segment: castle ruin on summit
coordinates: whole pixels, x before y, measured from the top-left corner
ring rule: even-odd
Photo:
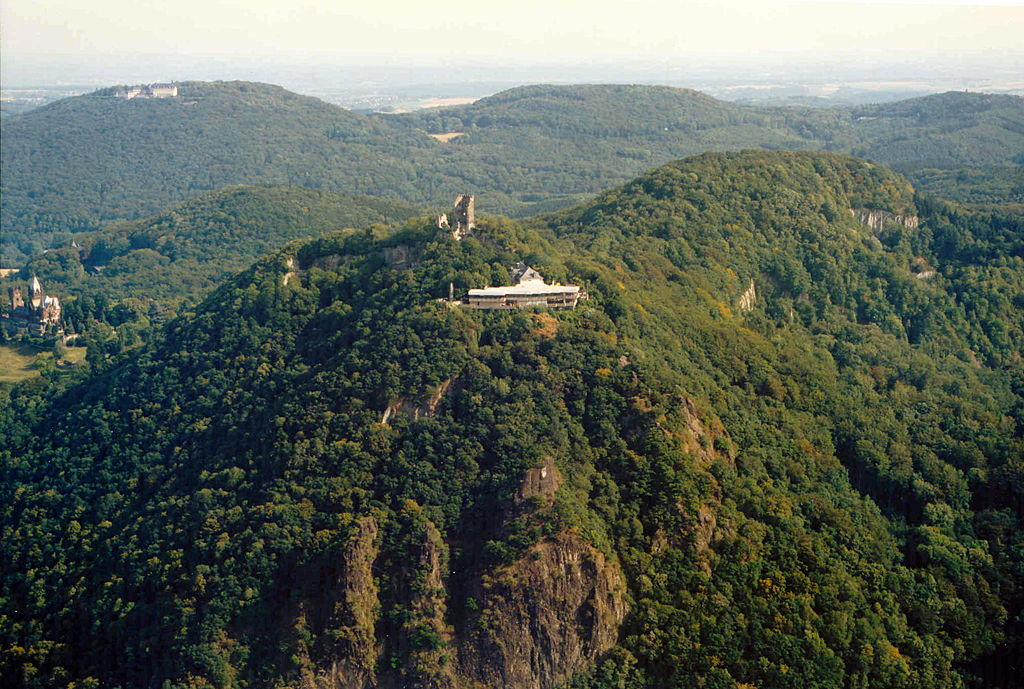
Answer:
[[[437,217],[437,228],[452,228],[452,235],[457,241],[472,233],[475,226],[475,212],[474,208],[475,196],[463,194],[456,197],[450,221],[447,214],[442,214]]]

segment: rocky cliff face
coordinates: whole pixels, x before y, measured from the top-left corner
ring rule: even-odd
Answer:
[[[914,215],[897,214],[882,210],[877,210],[865,208],[854,208],[849,210],[857,221],[868,226],[876,233],[882,231],[886,222],[893,222],[901,225],[909,229],[917,229],[919,221],[918,216]]]
[[[626,585],[619,567],[573,532],[562,532],[553,538],[535,545],[523,558],[480,582],[477,591],[481,609],[476,631],[460,645],[460,669],[467,679],[488,687],[514,687],[518,689],[549,689],[566,680],[616,643],[619,628],[629,609],[625,596]]]
[[[732,440],[720,419],[700,410],[692,398],[684,394],[679,396],[671,406],[668,413],[655,421],[658,427],[670,437],[681,439],[683,449],[705,468],[720,461],[734,465],[735,451]],[[732,525],[727,519],[719,521],[718,514],[721,503],[720,493],[716,488],[695,513],[681,502],[675,505],[680,514],[693,520],[692,526],[688,529],[672,533],[659,529],[652,542],[652,551],[657,552],[669,547],[685,548],[685,542],[690,539],[698,554],[698,564],[707,574],[711,575],[710,554],[710,544],[732,531]]]
[[[302,643],[295,644],[302,669],[293,679],[304,689],[445,689],[466,688],[554,689],[614,646],[629,608],[626,583],[620,567],[575,532],[564,530],[533,545],[513,563],[469,575],[453,596],[448,546],[437,528],[411,500],[398,523],[380,526],[372,516],[361,519],[338,561],[338,578],[324,599],[302,604],[294,625],[296,630],[315,629],[321,640],[320,653]],[[563,479],[550,457],[541,466],[526,471],[519,489],[503,510],[503,521],[527,518],[551,507]],[[404,535],[401,555],[380,550],[380,529]],[[448,608],[473,610],[458,630],[449,623]]]
[[[381,649],[376,632],[380,604],[378,588],[374,579],[372,567],[378,556],[377,538],[378,524],[374,518],[368,516],[359,520],[353,535],[340,556],[337,584],[331,597],[320,603],[330,606],[326,613],[324,636],[331,660],[329,664],[321,662],[317,672],[308,670],[303,673],[300,683],[303,689],[359,689],[376,686],[377,680],[375,668]]]
[[[671,438],[682,438],[684,450],[694,456],[701,464],[708,466],[717,460],[733,461],[733,447],[731,439],[723,424],[717,417],[705,415],[700,411],[692,398],[684,394],[678,397],[665,414],[660,416],[655,420],[655,424]],[[650,401],[643,397],[636,397],[635,401],[636,407],[646,412],[650,407]]]
[[[461,685],[531,689],[549,689],[568,679],[575,672],[582,669],[616,644],[619,629],[627,613],[626,584],[619,566],[572,531],[563,531],[534,545],[517,561],[479,578],[470,589],[480,613],[458,644]],[[563,479],[549,456],[541,466],[528,470],[505,518],[510,519],[550,507]]]
[[[382,414],[381,424],[389,424],[398,412],[404,412],[414,421],[424,418],[429,418],[434,416],[440,402],[458,388],[458,376],[444,381],[430,394],[417,399],[411,399],[404,397],[391,401]]]
[[[748,289],[740,296],[739,303],[739,307],[740,311],[751,311],[754,307],[757,297],[755,283],[753,279],[751,279]]]
[[[384,643],[393,658],[401,659],[400,669],[384,678],[379,687],[438,689],[453,689],[460,686],[452,677],[451,644],[453,631],[445,622],[448,598],[444,581],[447,574],[448,551],[439,531],[432,522],[425,520],[409,558],[392,577],[392,599],[396,605],[391,608],[392,623],[386,626]]]

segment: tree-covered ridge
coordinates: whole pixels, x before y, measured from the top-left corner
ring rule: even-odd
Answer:
[[[345,228],[362,228],[373,223],[401,224],[418,213],[419,208],[403,202],[297,187],[246,187],[233,187],[203,195],[168,212],[144,220],[108,226],[93,234],[78,237],[88,265],[108,265],[111,259],[139,249],[151,249],[172,260],[190,260],[198,263],[219,262],[231,275],[247,267],[257,258],[297,238],[308,237]]]
[[[925,168],[914,172],[914,183],[917,190],[955,202],[982,208],[998,206],[1011,206],[1018,211],[1024,208],[1024,164],[1011,167],[1001,166],[986,166],[974,168],[944,169]]]
[[[557,86],[547,85],[514,88],[467,105],[380,116],[387,120],[412,124],[432,133],[459,132],[482,134],[481,130],[534,130],[553,139],[616,138],[647,140],[653,151],[668,152],[674,147],[730,140],[734,150],[755,144],[767,148],[826,148],[913,169],[973,167],[984,165],[1020,165],[1024,160],[1024,99],[1016,96],[953,92],[855,108],[758,108],[723,102],[694,90],[659,86],[591,85]],[[470,139],[459,140],[464,146]]]
[[[79,97],[66,99],[3,122],[2,215],[5,257],[33,254],[48,246],[52,238],[95,229],[110,222],[149,216],[206,191],[239,184],[289,185],[333,189],[358,194],[368,193],[417,201],[433,198],[439,189],[461,188],[457,173],[429,163],[430,154],[417,152],[437,145],[429,138],[395,129],[313,98],[300,96],[275,86],[243,82],[180,83],[178,98],[119,100],[110,89]],[[419,159],[423,165],[414,170],[408,160]]]
[[[304,187],[233,187],[203,195],[169,211],[146,219],[110,225],[96,232],[78,234],[61,247],[33,257],[16,277],[25,280],[35,276],[60,296],[65,307],[65,322],[80,333],[90,318],[113,323],[148,316],[151,309],[176,311],[196,305],[206,294],[268,252],[294,240],[375,224],[397,227],[420,212],[415,206],[399,202],[305,188]],[[114,315],[118,307],[127,313]]]
[[[768,111],[725,103],[693,90],[652,86],[595,85],[553,86],[517,87],[469,105],[432,109],[398,115],[380,115],[376,118],[433,133],[464,132],[448,144],[454,155],[480,161],[467,167],[473,171],[491,161],[502,160],[505,169],[495,173],[500,181],[514,189],[516,197],[531,204],[529,211],[540,211],[554,204],[564,205],[624,181],[638,173],[671,160],[705,151],[760,147],[776,149],[821,148],[841,127],[846,114],[829,111]],[[477,176],[472,181],[483,182],[488,178]]]
[[[467,105],[430,109],[383,117],[401,122],[414,122],[431,133],[497,128],[540,128],[554,138],[578,138],[584,135],[599,137],[661,136],[665,132],[672,132],[662,139],[668,144],[680,132],[689,133],[745,124],[768,125],[768,118],[757,110],[721,101],[694,90],[660,86],[592,85],[565,86],[537,85],[510,89]]]
[[[222,286],[189,317],[170,324],[162,341],[119,359],[91,353],[92,376],[63,391],[21,385],[0,397],[0,670],[28,686],[62,686],[92,678],[101,685],[282,686],[310,680],[339,662],[387,685],[469,686],[488,641],[509,633],[495,599],[567,538],[582,538],[624,573],[630,611],[616,647],[596,663],[576,665],[575,687],[962,687],[981,675],[985,686],[1010,687],[1020,669],[1024,394],[1020,361],[1024,276],[1021,217],[977,214],[911,196],[906,182],[880,166],[831,155],[747,152],[702,156],[663,167],[588,204],[522,227],[508,220],[482,221],[478,239],[456,242],[422,218],[395,235],[369,230],[290,244]],[[507,266],[521,258],[550,279],[584,284],[591,298],[573,313],[467,312],[436,300],[448,293],[508,280]],[[858,204],[919,213],[918,230],[889,225],[877,237],[848,213]],[[553,497],[517,501],[525,471],[550,460],[565,479]],[[737,303],[753,278],[758,294],[752,311]],[[372,576],[358,574],[351,553],[373,562]],[[586,629],[597,607],[576,620]]]
[[[1000,188],[986,179],[975,179],[969,169],[985,166],[1020,166],[1024,160],[1024,99],[1014,96],[951,92],[886,104],[853,108],[760,108],[724,103],[693,90],[654,86],[580,85],[520,87],[467,105],[383,117],[437,133],[458,131],[467,133],[456,140],[458,146],[499,149],[514,145],[513,133],[522,143],[522,153],[534,157],[575,144],[581,150],[572,152],[576,160],[589,154],[630,174],[680,156],[706,151],[759,147],[773,149],[814,149],[848,153],[893,165],[917,183],[919,171],[927,169],[936,192],[946,196],[961,195],[965,186],[983,197],[987,190]],[[966,169],[954,181],[937,178],[938,169]]]
[[[954,318],[964,345],[1002,365],[1015,358],[1024,346],[1019,315],[1020,287],[1013,275],[1016,258],[1022,256],[1020,213],[969,212],[943,202],[916,197],[906,180],[883,166],[851,158],[815,153],[790,154],[749,151],[735,153],[707,154],[664,166],[578,207],[535,220],[578,248],[618,256],[637,269],[644,264],[634,257],[638,239],[668,257],[694,280],[699,274],[703,288],[731,307],[750,279],[760,278],[760,294],[781,293],[791,300],[790,308],[816,318],[835,308],[845,317],[856,315],[916,344],[930,325],[943,324],[930,334],[938,338],[947,327],[947,318]],[[983,300],[985,317],[971,311],[976,297],[956,306],[957,316],[938,316],[931,307],[931,285],[967,272],[986,272],[1007,267],[990,286],[998,285],[997,293]],[[850,270],[864,255],[861,242],[888,247],[891,264],[885,271],[901,285],[885,296],[899,304],[895,311],[877,302],[877,286],[867,290],[850,285]],[[920,205],[927,223],[915,230],[892,223],[876,238],[854,219],[849,209],[863,207],[912,215]],[[954,293],[977,288],[968,282],[957,283]],[[951,289],[944,283],[939,292]]]
[[[691,90],[646,86],[536,86],[513,89],[469,105],[396,115],[366,117],[262,83],[180,83],[178,98],[122,101],[109,90],[61,101],[3,122],[0,218],[5,261],[19,263],[78,231],[93,230],[111,222],[149,216],[202,193],[235,184],[286,184],[377,196],[447,207],[453,194],[471,190],[489,211],[521,215],[564,207],[673,159],[706,151],[748,148],[852,152],[898,166],[915,181],[918,169],[927,168],[929,188],[960,200],[1005,201],[1020,185],[1006,183],[1004,171],[1024,152],[1022,99],[978,94],[945,94],[912,101],[901,109],[754,108],[725,103]],[[444,144],[425,133],[464,133]],[[952,179],[934,168],[959,170]],[[972,165],[992,170],[978,177]]]
[[[933,168],[971,168],[995,165],[1024,165],[1024,99],[1017,96],[960,92],[950,92],[943,94],[853,109],[858,141],[848,152],[863,157],[871,157],[902,169]]]

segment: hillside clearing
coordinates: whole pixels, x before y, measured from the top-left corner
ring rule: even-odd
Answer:
[[[446,143],[459,136],[463,136],[466,132],[446,132],[448,133],[434,134],[428,134],[433,138],[439,141]]]
[[[17,343],[13,344],[0,345],[0,383],[17,383],[39,375],[39,370],[33,367],[37,355],[41,353],[48,353],[50,349],[40,349],[28,344]],[[77,364],[85,360],[86,349],[79,347],[68,347],[67,361]]]

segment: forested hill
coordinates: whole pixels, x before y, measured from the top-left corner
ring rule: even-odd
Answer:
[[[553,138],[586,135],[597,137],[661,136],[667,131],[671,135],[661,139],[667,142],[679,134],[750,125],[773,124],[758,110],[721,101],[695,90],[661,86],[621,85],[586,85],[568,86],[536,85],[513,88],[467,105],[423,110],[393,116],[394,120],[416,122],[431,133],[494,128],[536,128],[547,133]],[[780,133],[777,143],[802,137]]]
[[[822,148],[837,152],[850,152],[911,170],[1024,164],[1024,97],[964,92],[950,92],[890,103],[852,108],[749,107],[723,102],[694,90],[657,86],[581,85],[577,86],[529,86],[512,89],[467,105],[424,110],[379,118],[420,127],[431,133],[464,132],[477,138],[459,138],[459,144],[498,140],[501,132],[513,131],[553,139],[630,139],[652,154],[663,155],[682,149],[701,152],[726,144],[733,149],[755,146],[769,148]]]
[[[34,256],[16,277],[23,282],[37,276],[52,293],[61,294],[65,322],[75,332],[84,333],[87,320],[122,322],[124,318],[137,322],[152,311],[159,313],[191,307],[230,276],[250,266],[258,257],[295,239],[316,237],[348,228],[364,228],[373,224],[395,228],[422,211],[406,203],[305,188],[239,186],[205,194],[165,213],[137,221],[113,224],[99,231],[77,235],[76,247],[67,239],[62,247]],[[112,319],[114,308],[120,308],[121,316]]]
[[[224,284],[189,316],[172,322],[159,342],[128,352],[89,351],[91,375],[69,386],[57,377],[0,391],[0,674],[20,686],[371,686],[667,689],[677,687],[1013,687],[1021,676],[1022,559],[1024,226],[1019,215],[972,213],[912,196],[907,182],[881,166],[825,153],[704,154],[659,168],[584,205],[522,226],[505,219],[482,220],[475,236],[458,243],[424,217],[389,235],[374,228],[288,244]],[[521,259],[552,281],[579,283],[590,295],[574,312],[467,311],[439,298],[510,280],[507,268]],[[920,224],[860,225],[850,211],[861,207],[918,217]]]
[[[448,207],[455,194],[471,190],[488,212],[523,214],[565,207],[675,158],[711,150],[732,150],[748,147],[776,149],[820,149],[850,152],[899,165],[901,170],[936,193],[967,201],[1024,201],[1024,180],[1015,164],[1024,153],[1024,99],[973,94],[945,94],[872,109],[751,108],[725,103],[691,90],[648,86],[536,86],[513,89],[467,106],[368,118],[264,83],[180,83],[178,98],[120,101],[111,89],[59,102],[2,122],[0,237],[5,263],[16,265],[74,231],[93,230],[109,222],[149,216],[203,192],[234,184],[282,184],[320,188]],[[426,134],[462,134],[444,143]]]
[[[396,115],[379,115],[380,119],[415,125],[431,133],[460,132],[482,134],[510,130],[535,133],[552,139],[607,138],[633,138],[663,145],[684,145],[688,140],[691,147],[725,138],[732,139],[734,149],[761,143],[779,146],[799,146],[812,132],[798,133],[788,128],[783,118],[772,120],[772,111],[731,104],[694,90],[662,86],[624,85],[535,85],[514,88],[466,105],[422,110]],[[842,116],[835,111],[822,111],[821,121],[834,128]],[[779,109],[779,113],[793,112],[797,120],[804,120],[812,111]],[[700,133],[706,138],[688,139],[680,136]],[[775,135],[771,141],[765,135]],[[460,139],[464,146],[468,139]]]
[[[472,189],[482,206],[495,213],[522,209],[524,204],[553,199],[562,207],[571,198],[592,194],[673,157],[715,148],[748,146],[803,147],[799,136],[756,122],[745,128],[736,108],[686,90],[626,88],[640,108],[642,135],[623,148],[620,138],[594,124],[623,98],[605,87],[587,87],[588,111],[561,112],[539,134],[521,125],[507,129],[498,141],[470,137],[454,146],[430,138],[414,120],[365,117],[264,83],[180,83],[178,98],[119,100],[115,88],[61,101],[3,122],[0,216],[4,257],[18,263],[71,232],[97,229],[107,222],[149,216],[201,192],[233,184],[282,184],[317,187],[448,206],[455,194]],[[661,136],[662,112],[688,128]],[[715,140],[692,136],[697,129],[717,128],[735,119]],[[551,125],[573,133],[576,139],[553,141]],[[505,96],[520,102],[519,89]]]
[[[452,143],[481,150],[512,151],[547,172],[541,160],[563,150],[575,160],[601,160],[603,179],[613,179],[615,168],[628,175],[673,158],[705,151],[759,147],[775,149],[815,149],[846,153],[887,163],[942,196],[976,202],[1024,201],[1024,99],[1016,96],[952,92],[874,106],[855,108],[757,108],[725,103],[693,90],[656,86],[580,85],[520,87],[463,106],[426,110],[384,118],[436,133],[465,132]]]
[[[1012,203],[1021,208],[1024,203],[1024,99],[1014,96],[953,92],[944,94],[854,109],[853,113],[858,139],[846,152],[886,162],[910,177],[916,188],[956,201],[979,204]]]
[[[943,94],[857,108],[852,111],[858,141],[853,150],[855,154],[911,169],[976,167],[988,165],[1024,165],[1024,98],[1016,96],[960,92],[948,92]]]
[[[122,100],[114,97],[115,88],[60,101],[18,117],[2,120],[2,219],[4,256],[9,260],[48,247],[54,236],[95,229],[109,222],[150,216],[206,191],[239,184],[265,184],[316,187],[419,201],[445,201],[464,186],[456,169],[431,159],[437,143],[419,133],[404,131],[275,86],[247,82],[180,83],[178,98]]]

